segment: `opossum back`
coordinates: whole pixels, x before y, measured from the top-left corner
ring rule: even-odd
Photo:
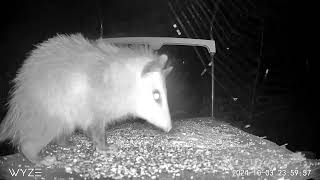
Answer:
[[[14,86],[9,103],[9,109],[6,117],[2,125],[2,133],[6,129],[5,133],[9,131],[8,136],[17,139],[21,138],[25,134],[31,133],[32,126],[39,126],[38,131],[43,130],[49,126],[54,124],[63,131],[69,128],[71,132],[79,121],[81,125],[86,125],[91,118],[91,114],[87,109],[87,93],[89,93],[89,86],[87,80],[87,76],[86,69],[89,63],[88,58],[93,61],[99,56],[96,49],[87,41],[81,36],[72,36],[68,38],[64,36],[58,36],[47,41],[39,45],[30,55],[19,70],[14,82]]]
[[[33,124],[40,124],[43,130],[52,124],[57,125],[58,130],[57,133],[64,131],[72,131],[76,126],[86,129],[94,119],[96,114],[105,119],[113,119],[123,114],[133,111],[135,101],[134,92],[137,79],[142,71],[144,66],[149,62],[156,58],[150,49],[142,48],[120,48],[101,40],[92,43],[79,34],[70,36],[60,35],[54,37],[39,45],[33,50],[20,69],[14,81],[15,85],[13,90],[12,97],[9,103],[9,111],[6,119],[7,125],[11,127],[10,134],[11,137],[20,137],[22,133],[16,133],[21,131],[27,132],[28,127]]]

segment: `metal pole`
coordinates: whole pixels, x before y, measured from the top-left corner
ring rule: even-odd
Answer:
[[[101,1],[97,1],[96,4],[97,9],[98,13],[98,18],[100,22],[100,37],[102,40],[103,36],[103,22],[104,18],[102,13],[101,10],[102,4],[101,6]]]
[[[212,100],[212,107],[211,114],[212,118],[214,118],[215,112],[215,108],[214,110],[215,104],[215,99],[214,94],[215,96],[214,86],[215,88],[214,83],[214,54],[212,53],[210,53],[211,59],[211,71],[212,77],[211,75],[212,90],[212,98],[211,96]]]
[[[212,110],[211,114],[212,118],[214,118],[215,112],[214,105],[215,107],[215,99],[214,94],[215,96],[214,86],[215,88],[214,83],[214,54],[212,53],[210,53],[211,57],[211,71],[212,77],[211,81],[212,85]],[[218,12],[219,8],[220,0],[216,0],[218,1],[215,1],[214,5],[214,9],[216,12],[214,13],[212,13],[212,18],[210,24],[211,24],[210,27],[210,38],[211,40],[215,39],[213,37],[213,22],[214,22],[216,17],[216,13]]]

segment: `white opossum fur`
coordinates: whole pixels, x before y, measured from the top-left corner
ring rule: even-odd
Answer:
[[[168,107],[165,80],[166,75],[171,71],[172,67],[164,69],[167,59],[166,55],[158,56],[149,49],[139,48],[123,48],[107,43],[100,39],[96,41],[89,41],[80,34],[72,35],[58,35],[40,44],[31,53],[17,73],[8,106],[8,112],[0,127],[0,141],[10,139],[30,161],[36,163],[40,162],[39,151],[49,143],[54,140],[64,139],[78,128],[83,130],[89,134],[98,148],[105,149],[104,128],[111,123],[129,115],[142,118],[154,125],[168,132],[172,126]]]

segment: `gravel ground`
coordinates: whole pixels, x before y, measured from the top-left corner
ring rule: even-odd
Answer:
[[[70,144],[64,147],[52,144],[47,146],[43,151],[42,155],[50,165],[46,167],[42,167],[42,179],[59,179],[63,178],[68,179],[107,179],[280,179],[305,179],[310,175],[314,175],[314,167],[320,166],[320,161],[308,161],[301,153],[293,153],[283,147],[262,138],[251,135],[229,125],[206,118],[199,118],[195,119],[178,120],[173,122],[173,129],[168,133],[163,132],[146,123],[136,122],[128,122],[112,127],[106,131],[106,139],[107,143],[111,144],[112,149],[107,152],[102,152],[96,151],[91,141],[81,133],[77,133],[71,136],[69,140]],[[21,155],[14,160],[4,157],[0,164],[12,167],[18,163],[17,159],[21,159],[26,162]],[[19,163],[18,167],[22,167]]]

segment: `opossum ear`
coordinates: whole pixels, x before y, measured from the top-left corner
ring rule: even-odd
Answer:
[[[163,70],[162,70],[165,66],[168,59],[167,55],[162,55],[157,58],[159,58],[158,60],[154,60],[147,63],[143,68],[141,73],[141,77],[149,73],[154,72],[165,71]],[[171,71],[170,69],[169,73]]]
[[[159,55],[159,61],[163,68],[164,66],[165,68],[166,63],[168,59],[168,56],[164,54],[163,53],[160,57]]]
[[[166,78],[171,71],[172,71],[173,67],[174,66],[169,66],[171,67],[167,67],[167,68],[162,70],[162,72],[165,78]]]

